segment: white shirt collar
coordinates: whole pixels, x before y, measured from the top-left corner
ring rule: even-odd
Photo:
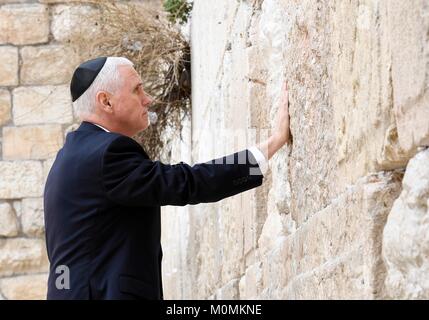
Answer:
[[[107,132],[111,132],[110,131],[100,125],[99,125],[95,123],[91,123],[99,127],[105,131]]]

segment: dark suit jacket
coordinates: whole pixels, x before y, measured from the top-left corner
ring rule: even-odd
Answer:
[[[167,205],[183,206],[189,204],[214,202],[261,185],[263,175],[249,175],[249,169],[259,170],[252,153],[247,150],[219,159],[191,166],[181,162],[175,165],[169,165],[156,161],[151,161],[141,146],[132,139],[123,135],[106,131],[88,122],[83,122],[77,130],[68,134],[64,145],[57,155],[47,179],[44,192],[44,206],[47,250],[50,263],[47,299],[163,299],[161,272],[162,251],[160,241],[160,206]],[[69,271],[69,289],[64,288],[66,274],[62,266],[66,266]],[[237,164],[238,158],[244,156],[244,164]],[[235,159],[235,164],[229,164],[231,159]],[[57,288],[58,280],[61,286]]]

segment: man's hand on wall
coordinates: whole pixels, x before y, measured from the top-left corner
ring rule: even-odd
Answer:
[[[275,139],[280,146],[279,148],[285,144],[289,140],[290,132],[289,123],[290,125],[289,118],[289,99],[287,83],[284,83],[282,89],[279,109],[277,115],[275,127],[273,132],[273,136],[275,136]]]
[[[276,118],[275,126],[272,134],[268,139],[260,144],[259,147],[267,159],[269,159],[285,144],[289,141],[290,135],[289,103],[289,99],[287,83],[285,82],[282,88],[280,103]]]

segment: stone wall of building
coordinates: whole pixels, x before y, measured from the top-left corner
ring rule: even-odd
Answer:
[[[193,109],[191,138],[192,162],[203,161],[250,146],[267,136],[274,122],[282,83],[287,80],[290,91],[290,113],[293,144],[285,147],[270,160],[270,170],[262,187],[219,202],[163,211],[164,272],[167,298],[228,299],[341,299],[429,298],[428,254],[429,142],[429,4],[423,0],[404,1],[398,0],[264,0],[220,1],[196,0],[194,6],[191,31],[193,80]],[[177,160],[185,154],[183,148],[177,148]]]
[[[0,0],[0,181],[0,299],[45,299],[46,293],[48,262],[44,237],[43,204],[43,195],[44,183],[56,153],[62,147],[66,134],[77,126],[77,120],[73,114],[69,86],[72,72],[80,60],[77,52],[67,45],[68,41],[74,34],[83,30],[94,31],[97,27],[84,18],[93,8],[79,1],[42,0],[38,1],[12,0]]]
[[[274,156],[261,187],[216,203],[181,207],[163,207],[162,241],[164,250],[163,274],[165,298],[230,299],[429,298],[428,208],[429,204],[429,6],[426,0],[403,1],[399,0],[195,0],[191,28],[193,95],[192,120],[186,121],[181,140],[172,141],[172,162],[201,162],[248,147],[267,137],[274,122],[282,83],[288,81],[290,92],[290,112],[293,141]],[[77,31],[95,37],[98,29],[93,20],[85,19],[94,8],[80,0],[0,0],[0,193],[0,299],[41,299],[45,298],[48,263],[43,230],[43,186],[54,156],[64,142],[65,135],[77,126],[68,90],[71,73],[80,60],[77,52],[66,45]]]

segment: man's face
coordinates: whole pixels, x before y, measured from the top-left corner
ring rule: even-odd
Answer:
[[[148,106],[152,103],[152,99],[144,92],[141,78],[132,66],[124,65],[119,67],[119,71],[122,81],[122,85],[110,99],[114,112],[113,117],[117,126],[124,129],[124,131],[130,132],[134,134],[146,129],[149,125],[148,112]]]

